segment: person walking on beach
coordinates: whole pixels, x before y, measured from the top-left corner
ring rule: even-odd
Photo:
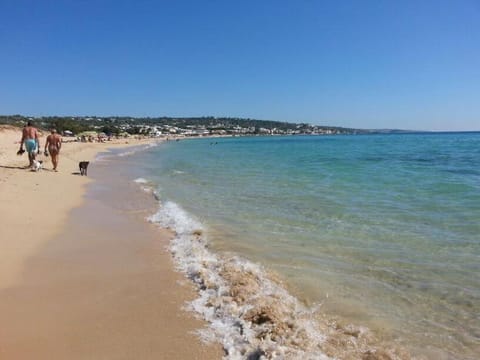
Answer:
[[[62,143],[62,138],[56,131],[56,129],[51,129],[51,134],[47,137],[45,145],[45,155],[50,154],[52,160],[53,168],[54,171],[57,171],[58,162],[58,158]],[[47,150],[48,148],[48,152],[47,154]]]
[[[19,153],[23,153],[24,152],[23,148],[24,144],[28,154],[29,162],[29,167],[33,167],[33,162],[35,159],[36,155],[38,155],[40,151],[40,146],[38,134],[38,130],[34,127],[31,121],[28,121],[26,126],[23,129],[22,134],[22,138],[20,142],[20,146]]]

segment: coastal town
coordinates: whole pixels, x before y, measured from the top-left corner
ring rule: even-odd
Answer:
[[[170,136],[181,137],[231,136],[305,135],[338,135],[371,133],[371,130],[366,130],[308,124],[304,123],[294,123],[237,118],[199,117],[187,118],[159,117],[155,118],[113,117],[98,117],[94,116],[78,117],[61,117],[57,116],[41,117],[30,117],[19,115],[1,115],[0,124],[7,124],[17,126],[22,126],[28,121],[33,121],[39,128],[48,129],[53,127],[66,136],[78,136],[82,134],[105,134],[106,136],[127,137],[134,135],[140,135],[150,137],[166,137]]]

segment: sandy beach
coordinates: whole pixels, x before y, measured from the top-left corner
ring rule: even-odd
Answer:
[[[24,167],[29,163],[26,155],[16,156],[21,136],[20,129],[0,126],[0,296],[0,359],[202,359],[221,358],[221,347],[202,344],[193,331],[203,324],[183,311],[181,306],[194,294],[188,285],[180,285],[182,276],[174,272],[171,260],[165,249],[170,234],[138,220],[147,214],[149,197],[139,199],[132,216],[109,211],[104,204],[92,196],[86,197],[87,189],[93,186],[91,177],[78,176],[78,161],[92,161],[98,153],[111,148],[140,145],[151,140],[115,141],[102,144],[69,142],[64,144],[60,157],[59,172],[53,172],[49,158],[42,156],[45,168],[39,172],[32,172]],[[40,145],[46,144],[43,136]],[[91,164],[90,173],[96,169]]]

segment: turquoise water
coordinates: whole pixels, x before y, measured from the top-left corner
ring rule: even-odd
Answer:
[[[270,137],[199,139],[163,143],[138,156],[142,176],[155,184],[161,201],[175,203],[204,226],[209,245],[215,252],[237,254],[278,273],[291,293],[309,304],[322,304],[322,311],[345,322],[369,327],[382,339],[395,342],[429,358],[477,359],[480,352],[480,133],[449,133],[445,134],[421,134],[303,137]]]

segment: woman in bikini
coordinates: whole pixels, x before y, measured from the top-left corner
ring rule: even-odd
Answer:
[[[60,135],[56,132],[56,129],[52,129],[51,134],[47,137],[45,147],[45,155],[47,155],[47,148],[52,160],[53,168],[54,171],[57,171],[58,162],[58,158],[62,143],[62,139]]]

